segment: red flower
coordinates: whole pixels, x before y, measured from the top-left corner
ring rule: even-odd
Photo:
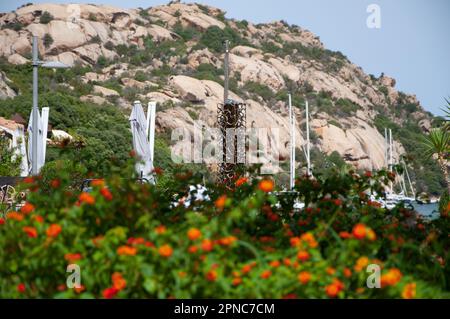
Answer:
[[[30,202],[29,204],[28,202],[24,204],[20,210],[23,214],[27,215],[33,211],[34,211],[35,207]]]
[[[171,256],[173,252],[173,250],[170,245],[166,244],[162,246],[158,249],[159,254],[163,257],[165,257],[167,258]]]
[[[26,287],[24,283],[19,283],[17,286],[17,291],[20,293],[24,293],[26,289]]]
[[[207,252],[212,251],[213,247],[213,243],[210,239],[207,239],[203,240],[201,245],[202,249],[202,250]]]
[[[299,251],[297,255],[297,259],[299,259],[301,261],[306,261],[310,258],[310,254],[306,251],[303,250]]]
[[[95,204],[95,199],[91,194],[84,192],[79,195],[79,202],[81,203],[85,203],[89,205],[91,205]]]
[[[226,203],[227,197],[226,195],[224,195],[220,196],[215,202],[215,206],[219,209],[223,209],[224,208]]]
[[[111,288],[105,288],[107,289],[103,290],[103,297],[106,299],[110,299],[115,297],[119,291],[119,290],[114,287],[109,287]]]
[[[50,186],[55,189],[59,188],[60,184],[61,184],[59,179],[54,179],[50,182]]]
[[[244,184],[247,183],[248,179],[249,178],[244,177],[242,177],[238,179],[235,184],[238,188],[239,187]]]
[[[5,220],[2,218],[0,218],[0,225],[4,225],[5,224]]]
[[[188,230],[187,235],[190,240],[195,240],[201,237],[201,231],[199,229],[195,228],[192,228]]]
[[[262,191],[267,193],[273,191],[275,185],[273,181],[271,180],[265,179],[261,181],[260,181],[258,185],[258,188]]]
[[[62,227],[60,225],[56,224],[51,224],[47,230],[46,231],[47,237],[49,237],[56,238],[62,230]]]
[[[23,226],[23,231],[31,238],[36,238],[38,234],[36,229],[34,227],[30,227],[26,226],[24,228]]]
[[[125,288],[127,283],[125,279],[123,277],[121,273],[117,272],[116,272],[112,274],[112,277],[113,287],[119,291]]]
[[[113,199],[113,195],[111,193],[108,188],[104,187],[100,190],[101,195],[108,201],[111,201]]]
[[[215,270],[211,270],[207,272],[206,277],[207,280],[212,282],[216,280],[217,278],[217,272]]]
[[[72,263],[76,261],[81,259],[82,258],[81,254],[77,253],[67,253],[69,254],[65,254],[64,258],[70,263]]]
[[[361,239],[365,238],[367,230],[365,225],[361,223],[354,225],[352,232],[353,236],[357,239]]]
[[[266,271],[263,271],[260,277],[263,279],[265,279],[269,278],[272,274],[273,273],[269,270],[264,270]]]

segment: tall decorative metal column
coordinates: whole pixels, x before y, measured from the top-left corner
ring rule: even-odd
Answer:
[[[228,98],[229,80],[229,40],[224,41],[225,49],[224,72],[225,73],[224,90],[224,103],[218,105],[218,124],[221,134],[221,138],[222,160],[219,167],[219,182],[229,187],[232,186],[237,174],[242,173],[245,167],[246,157],[246,105]]]

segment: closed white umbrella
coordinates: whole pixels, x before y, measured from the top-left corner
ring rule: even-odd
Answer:
[[[132,132],[133,140],[133,148],[139,161],[136,164],[136,170],[140,178],[147,179],[149,182],[154,184],[153,167],[152,154],[151,145],[147,133],[148,132],[147,127],[148,122],[143,110],[141,103],[139,101],[135,101],[131,114],[129,118]]]
[[[38,116],[38,122],[37,120],[38,125],[37,132],[38,136],[37,155],[37,171],[38,173],[45,164],[46,150],[46,146],[48,125],[49,113],[49,108],[45,106],[42,110],[42,115],[37,112]],[[32,157],[33,134],[35,134],[35,131],[33,127],[33,112],[31,112],[29,121],[28,130],[28,158],[31,159]],[[30,163],[30,170],[32,170],[32,163]]]

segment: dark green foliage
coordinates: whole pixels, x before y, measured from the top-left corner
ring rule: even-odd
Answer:
[[[102,42],[100,37],[98,36],[100,35],[97,35],[95,36],[90,39],[90,43],[92,43],[101,44]]]
[[[109,63],[107,58],[104,56],[102,55],[98,57],[96,65],[101,68],[106,67],[108,64]]]
[[[266,101],[269,101],[275,97],[275,95],[273,91],[267,86],[263,84],[255,82],[248,82],[244,84],[243,89],[244,90],[254,95],[257,95],[261,97]]]
[[[200,64],[197,69],[193,76],[194,77],[198,79],[205,80],[209,80],[217,82],[221,84],[223,84],[223,80],[219,77],[224,74],[224,73],[223,69],[219,68],[217,68],[214,66],[210,64]]]
[[[21,158],[14,155],[14,150],[9,147],[10,140],[4,135],[0,133],[0,176],[18,176],[20,173],[20,168]]]
[[[55,18],[47,11],[44,11],[41,16],[40,19],[40,23],[45,24],[47,24]]]
[[[448,192],[446,191],[444,191],[441,196],[440,198],[439,205],[439,212],[442,214],[447,211],[447,206],[449,205],[450,201],[450,196]]]
[[[335,171],[343,168],[347,165],[338,152],[334,151],[328,155],[322,152],[316,148],[312,148],[310,151],[311,157],[311,161],[313,164],[313,170],[315,175],[327,176],[331,174]],[[304,162],[304,159],[301,160]]]
[[[235,21],[237,27],[242,30],[246,30],[248,27],[248,22],[247,20],[244,20],[240,21]]]
[[[78,65],[70,69],[62,69],[55,71],[43,68],[39,70],[39,107],[50,106],[50,117],[49,122],[54,128],[66,131],[83,141],[84,147],[72,147],[62,150],[58,148],[48,147],[47,152],[47,162],[59,159],[67,159],[84,164],[91,171],[97,174],[108,174],[112,162],[119,165],[127,160],[129,150],[132,148],[128,119],[117,107],[93,105],[79,101],[80,94],[89,92],[91,85],[87,84],[81,84],[77,76],[85,73],[88,69]],[[17,89],[21,91],[21,95],[14,98],[0,101],[0,116],[9,118],[14,114],[19,112],[27,121],[31,110],[32,93],[32,66],[28,65],[11,66],[0,61],[0,69],[14,82]],[[64,82],[75,87],[76,93],[57,84]]]
[[[147,77],[146,73],[141,70],[138,70],[135,74],[134,79],[138,81],[143,82],[147,80],[148,80],[148,75]]]
[[[97,21],[97,19],[94,13],[90,13],[88,17],[88,20],[96,22],[94,21]]]
[[[248,41],[244,39],[234,30],[227,26],[223,30],[216,26],[212,26],[207,29],[202,35],[200,39],[199,43],[204,46],[215,52],[221,52],[225,49],[223,44],[225,40],[230,40],[230,46],[232,47],[240,45],[249,45]]]
[[[359,108],[357,104],[348,99],[342,99],[342,98],[337,100],[335,104],[338,115],[345,116],[350,116],[354,114],[358,109]]]
[[[24,27],[24,25],[20,22],[16,21],[18,22],[11,22],[6,24],[2,26],[2,29],[11,29],[15,31],[19,31],[23,29]]]
[[[46,48],[50,47],[51,45],[54,41],[50,34],[46,33],[43,38],[43,43]]]
[[[180,36],[185,41],[189,41],[195,38],[199,38],[201,34],[198,30],[192,27],[183,27],[181,23],[179,22],[177,22],[174,26],[173,31]]]

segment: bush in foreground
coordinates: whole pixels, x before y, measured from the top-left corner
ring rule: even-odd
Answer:
[[[70,186],[72,181],[62,172],[44,185],[44,178],[26,179],[26,186],[30,191],[27,204],[17,212],[11,212],[0,221],[0,297],[117,298],[421,298],[449,298],[449,257],[448,218],[442,217],[435,221],[425,221],[403,207],[387,211],[370,201],[365,192],[369,189],[381,192],[381,184],[388,182],[387,172],[367,173],[362,176],[352,172],[314,179],[304,177],[297,179],[296,188],[307,207],[299,212],[292,212],[294,197],[287,193],[276,196],[274,183],[268,179],[238,178],[232,191],[219,186],[207,185],[211,200],[192,202],[188,209],[182,202],[188,195],[187,186],[199,183],[199,177],[187,171],[178,171],[172,180],[169,191],[120,177],[132,175],[131,167],[105,180],[94,180],[92,192],[82,193]],[[370,263],[381,266],[381,288],[368,289],[366,283],[368,274],[365,270]],[[81,271],[81,288],[71,289],[66,286],[68,264],[77,264]]]

